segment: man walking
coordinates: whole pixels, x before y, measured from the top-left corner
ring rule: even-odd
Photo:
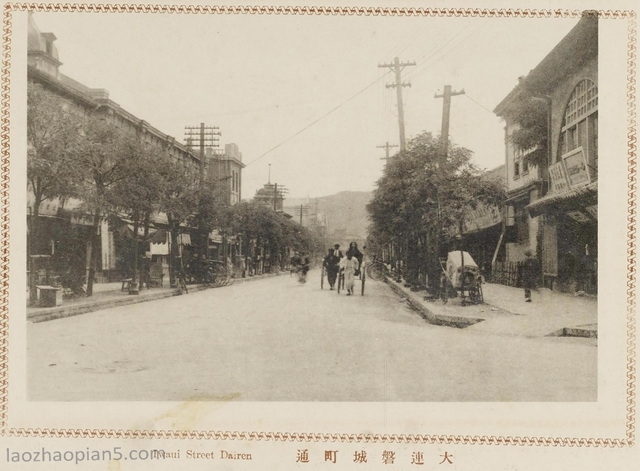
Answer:
[[[338,249],[340,245],[336,244],[334,249],[328,249],[328,252],[323,261],[323,265],[327,274],[328,282],[330,286],[330,290],[333,290],[337,277],[339,270],[339,265],[340,258]]]
[[[538,274],[538,266],[537,259],[532,256],[531,250],[525,250],[525,259],[523,263],[523,280],[525,299],[526,302],[532,302],[531,294],[531,290],[535,288]]]

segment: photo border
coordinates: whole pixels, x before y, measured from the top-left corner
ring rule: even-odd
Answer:
[[[636,164],[637,149],[636,110],[637,16],[634,10],[597,10],[600,18],[627,21],[627,169],[627,266],[627,302],[626,429],[624,438],[601,437],[595,438],[577,437],[481,436],[459,435],[369,434],[211,431],[89,429],[7,428],[9,408],[8,400],[9,290],[9,245],[10,123],[10,89],[12,13],[25,11],[44,12],[123,13],[219,14],[252,15],[323,15],[519,18],[580,18],[583,10],[573,9],[448,8],[335,6],[280,6],[268,5],[256,6],[125,4],[96,4],[6,3],[3,12],[0,132],[1,157],[0,170],[0,259],[0,435],[14,437],[97,438],[164,438],[265,441],[288,441],[394,443],[543,446],[562,447],[633,447],[635,443],[636,393],[636,237]]]

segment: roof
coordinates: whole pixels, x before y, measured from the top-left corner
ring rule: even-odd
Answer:
[[[542,214],[545,210],[551,206],[570,205],[574,202],[579,201],[581,206],[587,206],[591,204],[597,204],[597,181],[562,193],[557,193],[549,194],[544,197],[537,200],[526,207],[532,217]]]
[[[56,36],[52,33],[41,33],[32,17],[32,12],[29,12],[28,19],[28,36],[27,49],[29,53],[44,53],[48,55],[57,62],[59,60],[57,49],[53,43],[56,39]],[[47,41],[50,45],[50,51],[47,51]]]
[[[546,95],[555,88],[560,81],[566,78],[568,74],[579,69],[586,63],[598,55],[598,16],[596,11],[585,11],[577,24],[527,76],[521,79],[518,85],[495,107],[494,112],[500,117],[519,94],[524,93],[532,95]]]

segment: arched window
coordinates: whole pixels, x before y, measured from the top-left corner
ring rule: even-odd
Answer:
[[[592,181],[597,179],[598,159],[598,90],[596,85],[593,81],[585,79],[578,83],[574,89],[568,101],[563,119],[560,138],[560,147],[558,155],[558,160],[571,153],[581,146],[588,166]]]

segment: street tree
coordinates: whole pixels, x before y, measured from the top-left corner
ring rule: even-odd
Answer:
[[[166,215],[169,228],[171,241],[170,254],[170,286],[176,286],[178,273],[184,269],[180,253],[179,237],[183,230],[195,216],[199,200],[200,188],[200,178],[198,169],[185,160],[176,158],[165,151],[159,156],[158,165],[160,180],[161,195],[159,209]]]
[[[446,159],[442,158],[440,140],[435,138],[429,133],[422,133],[408,143],[406,151],[399,153],[390,160],[383,175],[378,181],[372,200],[367,207],[372,221],[371,232],[378,241],[392,241],[399,250],[407,270],[406,277],[410,283],[418,283],[419,274],[427,275],[432,284],[438,278],[439,266],[438,257],[442,256],[451,241],[453,235],[462,233],[465,217],[480,204],[494,204],[500,201],[502,191],[497,183],[482,179],[482,172],[469,161],[473,153],[467,149],[449,145],[450,152]]]
[[[162,194],[162,180],[158,165],[158,156],[162,154],[162,149],[147,143],[139,137],[128,139],[124,142],[123,149],[126,159],[124,172],[127,176],[115,182],[110,199],[116,217],[124,213],[132,223],[133,231],[133,255],[131,261],[132,284],[130,284],[132,291],[137,291],[137,287],[142,285],[144,274],[139,268],[139,244],[148,241],[152,214],[158,210]],[[138,237],[140,228],[144,229],[142,237]]]
[[[89,270],[86,294],[91,297],[96,269],[99,242],[99,225],[110,209],[117,207],[118,200],[116,184],[131,177],[129,161],[131,157],[131,151],[134,147],[131,143],[132,136],[128,134],[112,120],[99,116],[89,116],[86,120],[83,129],[83,136],[74,154],[73,167],[78,188],[77,194],[83,203],[82,209],[89,211],[92,215],[92,229],[88,247]]]
[[[81,113],[67,105],[62,99],[38,84],[29,83],[27,90],[27,171],[28,187],[33,197],[33,202],[30,223],[30,245],[33,255],[43,249],[41,241],[39,218],[41,205],[43,201],[71,197],[77,190],[71,165],[73,160],[73,153],[78,142]],[[30,273],[30,300],[35,302],[35,268],[31,260]]]
[[[515,149],[523,154],[523,161],[530,165],[542,166],[546,163],[549,143],[548,115],[550,106],[547,100],[534,96],[524,88],[518,95],[507,105],[501,113],[501,117],[508,122],[516,125],[509,137]]]
[[[216,175],[208,172],[199,182],[197,192],[197,203],[195,207],[195,212],[191,220],[191,224],[195,229],[197,240],[194,242],[196,247],[200,249],[200,255],[208,256],[208,242],[209,234],[215,230],[219,231],[225,239],[232,234],[231,225],[231,209],[228,194],[228,187],[225,179],[221,179]]]
[[[232,213],[231,226],[234,233],[239,234],[242,239],[244,248],[255,246],[256,252],[247,256],[265,255],[271,266],[283,266],[290,251],[301,251],[313,255],[322,253],[326,242],[320,237],[315,236],[311,231],[265,205],[257,202],[242,202],[232,207]]]

